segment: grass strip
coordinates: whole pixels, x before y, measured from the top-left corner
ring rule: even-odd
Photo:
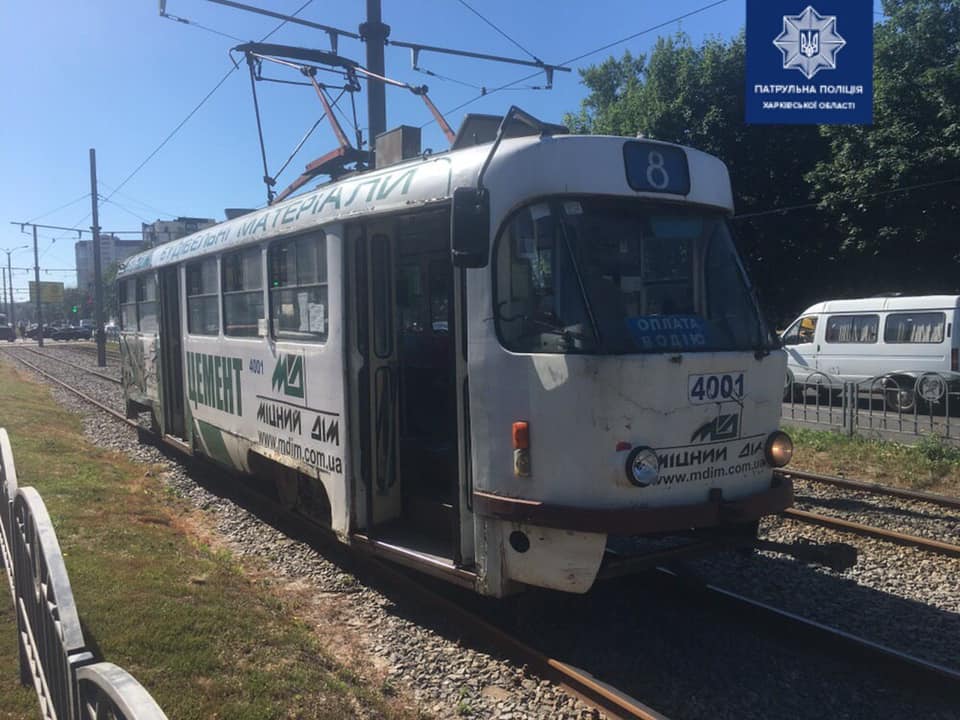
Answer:
[[[296,611],[264,582],[247,573],[227,554],[197,540],[184,518],[192,511],[163,488],[158,468],[134,463],[121,454],[97,448],[84,438],[79,417],[56,406],[45,386],[35,384],[7,364],[0,364],[0,424],[9,431],[21,485],[36,486],[46,504],[60,541],[86,639],[99,658],[121,665],[145,686],[171,719],[184,720],[292,718],[402,718],[414,716],[327,654],[310,628],[295,618]],[[5,589],[0,600],[0,720],[36,719],[39,707],[32,689],[21,688],[18,681],[15,618]]]
[[[816,430],[793,426],[785,428],[795,443],[795,453],[789,468],[879,482],[886,484],[956,496],[960,495],[960,449],[944,442],[935,435],[925,435],[918,443],[911,445],[847,435],[827,430]]]

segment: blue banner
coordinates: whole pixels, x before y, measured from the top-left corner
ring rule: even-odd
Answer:
[[[873,0],[747,0],[746,33],[746,122],[752,124],[872,124],[873,64]]]
[[[630,317],[626,319],[628,332],[638,347],[645,351],[679,351],[687,349],[694,350],[708,346],[709,335],[705,320],[699,316],[689,315],[657,315]]]

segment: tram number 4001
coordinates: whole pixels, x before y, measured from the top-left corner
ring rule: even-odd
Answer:
[[[743,371],[723,374],[708,374],[690,375],[688,382],[688,396],[690,404],[703,404],[730,401],[738,401],[744,396],[745,382]]]

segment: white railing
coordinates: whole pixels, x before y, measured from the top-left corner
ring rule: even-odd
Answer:
[[[44,720],[99,720],[104,717],[119,720],[166,720],[166,716],[142,686],[123,670],[109,663],[96,663],[84,639],[59,543],[43,500],[33,487],[18,487],[12,452],[6,431],[0,428],[0,543],[16,610],[21,683],[35,687]]]

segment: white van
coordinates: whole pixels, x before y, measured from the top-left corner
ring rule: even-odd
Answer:
[[[838,392],[844,382],[861,382],[875,378],[883,378],[882,386],[868,389],[896,389],[886,393],[889,405],[898,411],[913,412],[917,393],[931,402],[941,401],[948,388],[959,387],[960,343],[953,333],[960,311],[960,296],[948,295],[906,297],[880,297],[820,302],[810,307],[783,332],[781,339],[788,355],[788,369],[785,397],[801,395],[813,385]],[[937,373],[943,378],[940,382],[927,373]],[[922,376],[924,388],[917,388],[918,381]]]

